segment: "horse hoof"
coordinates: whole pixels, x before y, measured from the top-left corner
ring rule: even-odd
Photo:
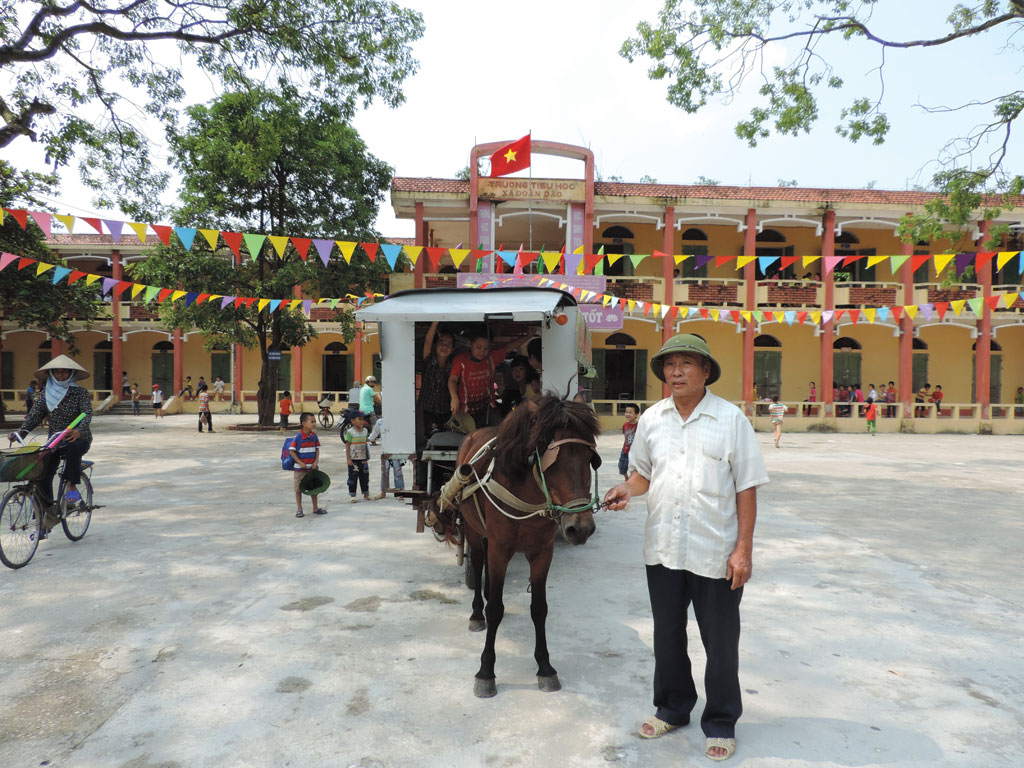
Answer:
[[[474,632],[478,632],[486,630],[486,621],[481,619],[470,619],[468,627],[469,631]]]
[[[474,683],[474,695],[478,698],[489,698],[495,696],[497,691],[496,687],[496,683],[494,679],[485,679],[475,678]]]
[[[538,686],[541,691],[546,692],[555,692],[561,690],[561,685],[556,674],[548,677],[544,677],[538,676]]]

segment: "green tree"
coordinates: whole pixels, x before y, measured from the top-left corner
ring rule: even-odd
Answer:
[[[378,239],[372,225],[391,178],[391,168],[368,153],[356,130],[346,123],[344,105],[304,104],[297,90],[283,85],[277,92],[263,89],[225,94],[210,105],[190,108],[187,128],[169,137],[175,162],[183,177],[178,223],[239,232],[349,239],[363,241]],[[212,253],[200,236],[189,253],[178,247],[156,249],[147,260],[132,268],[136,281],[224,295],[290,300],[297,285],[310,297],[342,297],[385,288],[386,264],[367,265],[361,257],[348,264],[336,257],[324,267],[312,247],[305,262],[290,243],[280,257],[268,241],[253,255],[243,246],[241,264],[233,265],[227,248]],[[268,350],[302,346],[317,332],[299,311],[257,311],[257,306],[220,310],[220,302],[189,305],[181,301],[161,305],[161,320],[167,329],[199,327],[209,348],[223,348],[232,342],[259,349],[262,361],[258,405],[260,424],[273,424],[279,363],[268,358]],[[343,323],[349,340],[354,330],[351,312],[338,311],[338,321]]]
[[[994,56],[1021,50],[1015,37],[1024,19],[1024,0],[979,0],[972,4],[957,3],[945,18],[946,30],[933,36],[895,39],[879,34],[871,21],[878,0],[665,0],[656,23],[640,22],[636,36],[625,41],[620,53],[631,62],[640,57],[650,58],[649,78],[668,81],[668,101],[691,114],[701,110],[712,98],[733,96],[750,75],[764,78],[758,92],[761,100],[736,126],[737,136],[753,146],[772,132],[794,136],[810,131],[819,118],[819,98],[826,89],[845,90],[862,87],[846,84],[832,63],[845,56],[864,54],[851,46],[862,42],[876,49],[878,65],[871,92],[856,92],[838,114],[837,132],[851,141],[884,142],[891,126],[884,105],[887,51],[950,47],[950,60],[956,67],[964,66],[952,45],[963,39],[986,36]],[[943,238],[946,221],[961,229],[979,215],[992,219],[1024,188],[1024,178],[1007,164],[1013,127],[1024,109],[1024,91],[1018,90],[953,107],[932,107],[933,112],[963,111],[970,128],[935,151],[941,167],[932,180],[939,197],[902,228],[899,235],[908,241]],[[763,57],[776,50],[789,58],[786,63],[767,69]],[[987,193],[1007,196],[994,205],[984,199]],[[996,150],[985,155],[989,142],[994,142]],[[913,58],[903,57],[906,66],[913,66]],[[989,113],[979,119],[978,110]]]
[[[0,273],[0,324],[38,330],[66,342],[71,352],[78,351],[72,329],[72,322],[90,322],[98,316],[103,305],[98,285],[88,286],[82,280],[70,285],[65,280],[56,285],[42,277],[35,277],[35,267],[26,267],[24,271],[17,271],[16,261]],[[6,215],[0,229],[0,251],[34,259],[46,263],[63,264],[46,245],[43,233],[33,222],[23,229],[13,216]],[[0,206],[9,207],[14,199],[33,199],[35,191],[48,192],[53,182],[52,177],[18,171],[0,160]],[[0,423],[5,420],[4,402],[0,398]]]
[[[67,164],[81,150],[85,149],[81,170],[86,185],[111,191],[97,202],[140,218],[155,210],[155,194],[166,182],[166,174],[152,172],[145,122],[152,117],[173,128],[186,90],[186,79],[198,70],[230,90],[279,78],[301,84],[304,98],[335,104],[347,115],[376,97],[393,106],[403,101],[402,82],[417,69],[410,46],[424,31],[422,15],[387,0],[231,0],[186,0],[170,3],[146,0],[70,0],[65,4],[47,0],[22,0],[0,5],[0,71],[5,75],[0,91],[0,148],[11,147],[11,158],[22,138],[41,142],[55,168]]]

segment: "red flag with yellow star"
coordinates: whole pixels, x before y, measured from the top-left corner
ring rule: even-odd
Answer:
[[[502,147],[490,157],[491,169],[490,177],[494,178],[512,173],[530,167],[531,143],[531,136],[528,134],[520,139]]]

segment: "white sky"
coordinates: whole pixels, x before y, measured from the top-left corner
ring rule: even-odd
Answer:
[[[715,103],[693,116],[666,103],[666,83],[648,80],[646,62],[629,63],[617,53],[640,19],[654,20],[661,0],[522,0],[514,5],[446,0],[404,0],[425,15],[426,34],[414,47],[421,70],[405,84],[407,102],[396,110],[376,105],[358,115],[354,122],[372,152],[394,167],[396,175],[450,177],[466,165],[473,142],[513,140],[532,130],[534,138],[588,146],[595,152],[599,176],[635,181],[646,174],[666,183],[693,183],[702,175],[733,185],[775,185],[781,180],[796,180],[800,186],[861,187],[873,182],[880,189],[901,189],[928,182],[935,169],[933,162],[946,138],[984,120],[985,114],[924,115],[915,103],[957,105],[973,99],[983,100],[1014,90],[1020,74],[1016,52],[1002,50],[1005,32],[932,50],[892,51],[887,55],[886,104],[893,127],[886,145],[851,144],[834,132],[840,108],[859,95],[876,95],[878,53],[866,44],[840,45],[830,59],[851,89],[822,99],[818,126],[810,136],[771,138],[753,150],[734,136],[734,124],[746,116],[761,81],[752,77],[733,104]],[[941,33],[951,0],[897,0],[886,5],[889,15],[876,11],[874,31],[897,39]],[[64,171],[65,186],[55,204],[60,212],[93,213],[89,192],[79,185],[74,171]],[[533,176],[582,177],[582,163],[535,155]],[[385,203],[376,225],[384,236],[412,236],[412,221],[396,221]],[[786,63],[782,53],[772,64]]]

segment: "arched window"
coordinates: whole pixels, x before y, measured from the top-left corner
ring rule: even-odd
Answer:
[[[761,243],[786,243],[786,238],[780,231],[773,229],[765,229],[755,235],[755,241]]]
[[[160,352],[173,352],[173,343],[169,341],[164,340],[157,343],[153,345],[153,351]]]
[[[927,343],[918,338],[914,337],[912,341],[912,349],[916,351],[919,350],[927,350],[928,348]]]
[[[340,342],[333,342],[326,345],[324,349],[325,353],[334,354],[339,354],[347,351],[347,346]]]
[[[861,344],[855,339],[843,336],[834,341],[833,346],[833,350],[842,350],[846,351],[855,350],[861,350],[862,348]]]
[[[618,332],[612,334],[607,338],[605,343],[607,347],[620,347],[631,346],[635,347],[637,344],[636,340],[631,336],[624,333]]]
[[[763,334],[756,337],[754,341],[754,347],[771,348],[777,348],[782,346],[781,342],[775,337],[771,335]]]
[[[634,234],[630,229],[621,225],[614,225],[602,231],[602,238],[613,239],[634,239]]]
[[[112,350],[113,346],[111,341],[104,340],[97,343],[94,348],[97,351],[108,350]]]
[[[1001,352],[1002,350],[1001,345],[997,341],[993,339],[990,343],[990,351],[995,352]],[[977,341],[972,346],[972,350],[977,351]]]
[[[696,228],[689,228],[682,233],[681,254],[694,257],[701,256],[708,256],[709,248],[707,244],[708,238],[705,232]],[[682,262],[679,267],[677,276],[683,278],[707,278],[707,265],[705,264],[698,268],[693,257]]]
[[[707,241],[708,239],[707,235],[701,230],[697,228],[689,228],[682,233],[681,239],[684,241]]]
[[[850,231],[844,230],[841,235],[836,236],[834,241],[836,245],[855,245],[860,243],[859,238]]]

